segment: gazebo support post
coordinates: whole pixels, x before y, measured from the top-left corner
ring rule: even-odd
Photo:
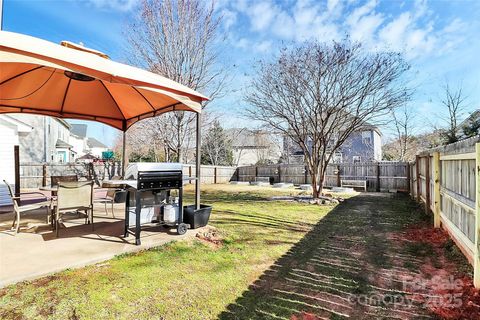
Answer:
[[[197,210],[200,209],[200,193],[201,165],[200,167],[201,159],[201,114],[199,111],[196,115],[196,167],[195,200],[195,206]]]
[[[121,173],[122,179],[126,178],[125,177],[125,173],[126,157],[126,132],[124,129],[123,133],[122,148],[122,156]]]

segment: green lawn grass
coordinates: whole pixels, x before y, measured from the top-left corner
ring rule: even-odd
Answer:
[[[273,195],[295,194],[299,191],[246,186],[213,185],[204,187],[202,202],[213,205],[211,225],[218,228],[223,240],[219,246],[210,245],[197,239],[177,242],[139,253],[120,256],[106,263],[74,270],[68,270],[49,277],[10,286],[0,291],[0,319],[42,318],[62,319],[215,319],[232,303],[273,263],[284,254],[322,219],[333,207],[312,205],[289,202],[278,202],[266,201],[266,197]],[[187,200],[193,198],[192,189],[187,188]]]

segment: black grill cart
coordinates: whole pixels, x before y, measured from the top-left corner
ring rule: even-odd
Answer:
[[[124,237],[134,233],[136,246],[141,244],[140,236],[142,225],[152,226],[149,214],[152,210],[163,211],[165,205],[170,203],[172,198],[170,195],[172,190],[178,190],[178,201],[174,204],[178,211],[178,216],[174,224],[177,229],[177,233],[181,235],[185,234],[189,226],[183,222],[183,168],[182,164],[176,163],[133,163],[128,166],[125,174],[127,190],[126,204],[125,209],[125,230]],[[156,219],[155,225],[168,225],[161,214]],[[130,223],[131,217],[135,219],[134,225]]]

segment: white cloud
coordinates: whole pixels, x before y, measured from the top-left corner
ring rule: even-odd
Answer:
[[[270,51],[270,50],[272,46],[272,42],[268,40],[264,41],[263,41],[258,44],[254,46],[254,50],[262,53]]]
[[[239,48],[243,49],[247,49],[250,45],[250,41],[249,40],[245,38],[242,38],[236,41],[233,41],[234,45]]]
[[[377,2],[375,1],[369,1],[364,5],[353,10],[351,14],[347,17],[346,22],[347,29],[349,34],[354,41],[360,41],[366,43],[367,46],[372,46],[375,40],[375,36],[378,29],[384,20],[384,16],[380,13],[376,13],[375,8],[376,10]]]
[[[139,0],[86,0],[97,8],[112,9],[120,11],[129,11],[133,9],[139,2]]]
[[[251,25],[253,30],[257,31],[261,31],[267,29],[271,24],[277,13],[276,7],[272,3],[265,1],[261,1],[263,2],[258,2],[248,9]]]
[[[386,44],[390,47],[395,50],[401,50],[403,47],[405,42],[406,32],[412,22],[410,13],[406,12],[401,14],[398,18],[388,23],[379,33],[379,38]]]
[[[327,3],[327,8],[328,12],[332,12],[341,4],[340,0],[328,0]]]
[[[237,13],[234,11],[226,9],[221,10],[221,14],[223,18],[223,23],[226,29],[228,30],[231,26],[235,24],[237,20]]]
[[[415,0],[415,2],[407,2],[402,6],[391,6],[394,10],[385,11],[385,5],[380,6],[378,0],[355,1],[326,0],[322,2],[313,0],[294,0],[277,3],[270,0],[261,0],[255,1],[239,0],[230,4],[230,9],[244,15],[248,20],[250,29],[253,34],[246,37],[264,39],[269,36],[273,40],[301,41],[313,39],[318,39],[322,41],[339,40],[348,35],[355,41],[361,41],[364,46],[373,50],[385,48],[405,52],[407,58],[411,59],[432,54],[439,54],[453,48],[465,40],[460,31],[466,27],[461,20],[455,19],[441,29],[437,26],[444,24],[431,10],[426,0]],[[236,22],[228,21],[228,26]]]

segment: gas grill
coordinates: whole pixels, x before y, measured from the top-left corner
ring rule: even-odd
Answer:
[[[181,235],[186,233],[189,226],[183,223],[183,168],[182,164],[176,163],[132,163],[127,168],[125,174],[127,189],[125,216],[125,238],[130,234],[134,234],[136,245],[140,245],[140,234],[142,226],[164,225],[177,227],[177,233]],[[163,214],[168,203],[172,209],[170,192],[173,190],[178,190],[178,203],[173,203],[176,209],[178,206],[178,218],[173,222],[167,223],[163,218]],[[134,224],[129,220],[135,218]],[[130,230],[132,226],[134,230]]]

